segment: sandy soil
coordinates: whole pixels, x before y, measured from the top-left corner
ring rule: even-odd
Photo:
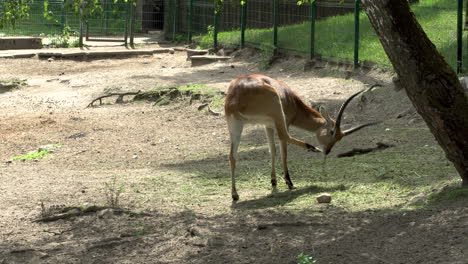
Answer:
[[[197,105],[178,104],[168,107],[155,107],[150,103],[111,104],[87,109],[90,100],[109,91],[119,92],[151,89],[156,87],[185,85],[189,83],[201,83],[224,90],[231,79],[249,73],[260,72],[284,80],[310,102],[333,104],[350,94],[376,82],[392,88],[390,75],[376,71],[354,71],[316,67],[313,72],[304,72],[302,58],[282,58],[270,71],[260,70],[252,61],[253,53],[244,52],[230,61],[192,68],[183,51],[172,54],[158,54],[133,58],[85,61],[21,59],[5,59],[0,62],[0,79],[25,78],[28,85],[20,89],[0,94],[0,263],[294,263],[297,252],[308,252],[324,263],[468,263],[468,207],[461,202],[407,212],[348,212],[332,207],[320,212],[292,212],[269,209],[231,210],[230,194],[216,198],[220,201],[211,207],[177,206],[158,196],[152,196],[152,190],[142,188],[137,192],[125,192],[121,198],[125,206],[135,212],[146,212],[148,216],[134,216],[107,211],[45,223],[31,222],[41,215],[42,205],[49,210],[66,206],[82,206],[106,203],[104,186],[113,175],[126,175],[126,186],[137,187],[145,176],[170,173],[170,168],[206,153],[216,155],[205,161],[213,166],[227,166],[228,139],[224,119],[195,110]],[[36,150],[39,146],[60,143],[52,158],[10,162],[11,158]],[[407,101],[397,96],[390,110],[381,105],[382,115],[391,116],[411,107]],[[412,122],[422,122],[413,111]]]

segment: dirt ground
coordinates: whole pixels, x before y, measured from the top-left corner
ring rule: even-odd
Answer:
[[[354,71],[333,66],[317,67],[304,73],[304,61],[298,57],[283,58],[269,70],[259,70],[254,53],[240,52],[232,60],[191,68],[185,52],[177,51],[172,54],[84,61],[23,59],[4,59],[0,61],[0,79],[25,78],[27,86],[0,94],[0,263],[288,263],[295,263],[295,257],[301,252],[306,252],[318,259],[320,263],[468,263],[468,211],[466,200],[405,212],[375,212],[371,210],[352,212],[333,207],[311,212],[294,212],[267,208],[257,209],[232,209],[230,193],[215,198],[217,202],[205,207],[192,203],[182,206],[154,193],[151,189],[138,187],[146,177],[161,175],[179,176],[171,168],[175,166],[190,166],[190,161],[205,155],[204,167],[225,167],[228,178],[227,156],[229,141],[224,119],[196,109],[197,105],[179,104],[168,107],[156,107],[151,103],[110,104],[91,108],[87,107],[91,100],[107,92],[146,90],[158,87],[178,86],[190,83],[203,84],[225,90],[231,79],[250,73],[263,73],[285,81],[309,101],[334,104],[352,93],[377,82],[395,93],[390,74],[374,70]],[[53,207],[99,205],[106,204],[106,184],[113,175],[125,175],[126,189],[138,188],[138,192],[123,192],[120,201],[122,206],[142,215],[118,214],[111,209],[76,217],[43,223],[32,222]],[[367,118],[395,116],[404,109],[412,109],[408,101],[401,96],[394,96],[392,107],[374,106],[374,115]],[[50,158],[21,161],[10,161],[14,157],[34,151],[41,145],[60,144]],[[407,120],[393,118],[391,122],[423,122],[412,110]],[[269,158],[265,156],[266,167]]]

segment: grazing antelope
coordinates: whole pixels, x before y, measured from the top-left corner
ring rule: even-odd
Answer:
[[[310,107],[290,88],[284,83],[264,75],[254,74],[232,80],[228,89],[225,101],[225,113],[230,136],[231,144],[229,158],[231,171],[232,189],[232,198],[235,202],[240,198],[236,191],[235,180],[236,157],[244,124],[251,123],[264,125],[271,155],[271,183],[274,189],[277,184],[275,169],[275,160],[276,152],[274,138],[274,130],[278,134],[285,180],[290,190],[294,188],[288,171],[287,160],[287,142],[314,152],[323,152],[326,156],[335,144],[345,136],[378,122],[364,124],[345,131],[341,130],[340,124],[344,110],[351,100],[364,91],[353,94],[341,105],[336,121],[331,118],[323,107],[319,108],[319,112]],[[323,150],[290,136],[288,130],[289,125],[315,133],[319,143],[323,146]]]

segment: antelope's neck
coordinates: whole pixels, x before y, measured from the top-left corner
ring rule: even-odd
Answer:
[[[304,103],[299,97],[295,96],[294,101],[295,109],[295,113],[293,118],[291,118],[291,125],[304,130],[312,132],[316,131],[324,125],[326,121],[320,113],[314,109]]]

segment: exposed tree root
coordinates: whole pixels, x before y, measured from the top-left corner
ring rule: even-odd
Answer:
[[[78,216],[87,215],[101,211],[107,209],[112,209],[113,213],[118,215],[122,214],[126,214],[134,216],[153,216],[150,214],[138,212],[133,212],[127,209],[121,208],[112,207],[104,206],[89,206],[84,208],[80,207],[66,207],[60,210],[59,212],[36,219],[32,220],[32,222],[49,222],[56,221],[62,219],[67,219]]]
[[[209,113],[215,116],[219,116],[222,115],[222,112],[217,112],[211,109],[209,105],[208,106],[208,113]]]
[[[112,237],[110,238],[106,238],[99,241],[94,242],[87,246],[86,249],[88,251],[99,248],[106,248],[111,247],[125,243],[130,242],[132,242],[136,239],[132,238],[126,238],[116,237]]]
[[[95,102],[98,101],[99,101],[99,105],[102,105],[102,99],[115,96],[118,96],[117,100],[116,98],[116,103],[123,103],[123,97],[129,95],[136,95],[140,94],[141,91],[136,91],[138,92],[132,92],[116,93],[112,93],[101,96],[93,100],[89,103],[87,107],[93,107]]]

